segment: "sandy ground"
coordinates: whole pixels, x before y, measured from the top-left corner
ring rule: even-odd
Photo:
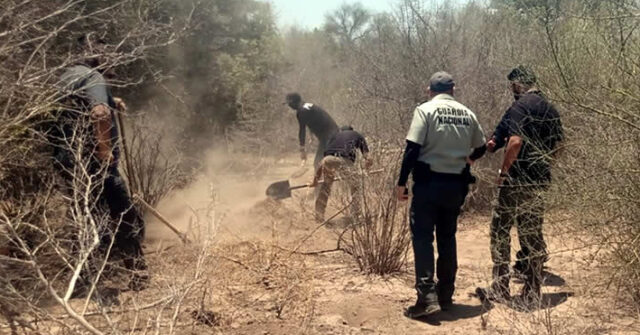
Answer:
[[[293,198],[276,203],[265,201],[264,191],[270,182],[306,173],[292,182],[306,182],[310,177],[310,168],[300,169],[294,159],[275,161],[265,173],[257,173],[249,168],[234,166],[225,173],[218,173],[214,170],[204,175],[189,188],[160,203],[160,211],[195,240],[201,240],[211,233],[216,239],[211,250],[215,260],[207,271],[211,289],[205,305],[221,319],[217,327],[197,326],[184,330],[185,334],[223,333],[236,334],[640,334],[637,317],[618,310],[606,294],[606,290],[593,284],[594,265],[582,248],[556,225],[548,224],[546,232],[553,256],[548,264],[543,305],[535,311],[524,312],[505,305],[484,306],[470,294],[479,286],[486,286],[490,279],[490,263],[488,228],[490,216],[465,214],[460,220],[458,238],[459,269],[453,309],[419,320],[409,320],[402,315],[403,309],[414,303],[413,274],[411,255],[404,271],[388,277],[366,275],[360,271],[350,255],[340,252],[305,255],[290,252],[298,245],[301,252],[335,249],[339,225],[323,227],[312,234],[316,227],[309,212],[312,202],[312,192],[301,190]],[[172,257],[181,247],[171,233],[152,218],[148,218],[149,228],[147,243],[152,270],[161,271],[179,271],[187,265],[178,261],[159,264],[161,258]],[[206,229],[196,227],[208,218],[210,223]],[[521,285],[514,283],[512,293],[516,295]],[[169,251],[157,252],[172,245]],[[306,237],[310,237],[302,244],[298,243]]]

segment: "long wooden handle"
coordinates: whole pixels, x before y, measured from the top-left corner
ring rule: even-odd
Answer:
[[[307,184],[303,184],[305,185],[299,185],[290,187],[289,190],[293,190],[310,187],[312,187]],[[384,169],[378,169],[380,170],[376,170],[368,172],[367,174],[376,174],[384,172]],[[332,181],[338,181],[343,180],[343,178],[336,178]],[[317,183],[320,184],[324,183],[324,181],[321,181]]]
[[[299,185],[290,187],[289,190],[294,190],[304,188],[311,187],[307,184],[303,184],[305,185]]]
[[[132,164],[128,146],[127,144],[125,132],[124,123],[122,115],[122,110],[118,109],[115,113],[116,113],[116,120],[118,124],[118,128],[120,136],[120,140],[123,152],[127,177],[129,184],[128,190],[130,194],[138,191],[138,183],[136,182],[134,172],[131,164]]]
[[[133,196],[142,204],[157,218],[171,230],[180,238],[183,244],[188,244],[190,242],[186,235],[180,231],[173,225],[153,207],[136,194]]]

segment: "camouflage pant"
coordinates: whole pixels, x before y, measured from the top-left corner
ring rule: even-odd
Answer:
[[[323,176],[324,182],[318,186],[318,192],[316,198],[315,206],[316,220],[320,221],[324,221],[324,216],[333,184],[335,178],[341,178],[347,189],[349,196],[353,198],[350,208],[350,214],[353,218],[359,211],[358,198],[355,196],[357,187],[355,178],[354,177],[355,170],[354,163],[347,159],[334,156],[325,156],[321,162],[319,168],[323,169]]]
[[[517,229],[519,242],[522,249],[527,251],[529,259],[524,270],[527,285],[534,289],[539,290],[541,283],[543,262],[546,257],[546,244],[543,237],[544,203],[542,196],[543,189],[539,187],[529,186],[512,185],[505,183],[499,190],[498,203],[494,211],[491,226],[491,251],[493,263],[493,274],[494,284],[508,291],[509,283],[509,268],[511,252],[511,239],[510,230],[515,225]]]

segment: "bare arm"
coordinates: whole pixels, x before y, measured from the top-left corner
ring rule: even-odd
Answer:
[[[94,127],[94,134],[97,145],[97,150],[96,155],[101,161],[110,163],[112,158],[112,150],[111,127],[113,126],[109,109],[105,104],[98,104],[91,109],[91,119]]]
[[[298,116],[299,126],[299,143],[300,147],[304,147],[306,142],[306,125],[303,120],[300,119],[300,116]]]
[[[359,150],[361,151],[363,160],[364,160],[365,168],[370,168],[373,163],[369,156],[369,148],[365,138],[361,136],[358,145]]]
[[[509,138],[506,149],[501,169],[502,173],[507,173],[515,161],[516,161],[522,146],[523,142],[522,138],[518,135],[514,135]]]
[[[306,161],[306,151],[305,147],[306,137],[306,125],[305,121],[301,118],[300,112],[299,111],[296,115],[298,120],[299,126],[299,144],[300,158],[302,162],[302,165],[304,165]]]

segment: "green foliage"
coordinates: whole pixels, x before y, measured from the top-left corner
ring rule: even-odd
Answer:
[[[193,13],[186,36],[167,48],[167,56],[157,60],[162,70],[171,78],[170,83],[172,87],[181,87],[184,93],[186,126],[190,136],[211,135],[214,130],[226,128],[238,121],[244,94],[273,76],[278,65],[279,44],[275,38],[277,33],[272,12],[269,4],[254,0],[226,1],[220,0],[198,1],[180,1],[177,16],[188,17]]]

